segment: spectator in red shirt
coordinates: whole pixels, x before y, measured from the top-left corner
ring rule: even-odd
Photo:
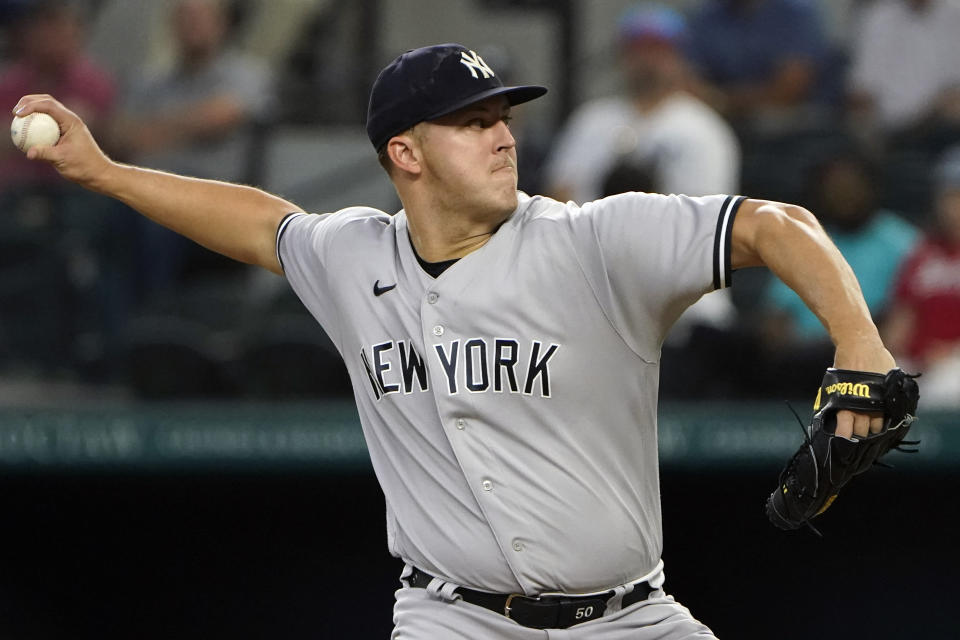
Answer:
[[[935,200],[935,223],[925,239],[904,261],[898,277],[893,308],[886,324],[887,341],[897,360],[924,373],[924,402],[926,406],[960,407],[960,147],[955,147],[944,155],[938,168],[937,188]]]

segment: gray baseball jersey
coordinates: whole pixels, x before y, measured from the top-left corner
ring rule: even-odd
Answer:
[[[628,193],[579,206],[519,193],[519,207],[484,246],[456,262],[434,280],[418,263],[409,238],[407,216],[358,207],[327,214],[293,214],[284,219],[277,233],[277,253],[292,288],[329,335],[346,361],[372,463],[386,498],[388,543],[391,553],[429,573],[471,588],[501,593],[590,592],[637,579],[657,568],[662,548],[656,424],[660,345],[675,318],[704,293],[730,285],[730,232],[741,198],[726,196],[691,197]]]

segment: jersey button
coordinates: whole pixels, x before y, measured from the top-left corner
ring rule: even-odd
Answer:
[[[427,296],[427,302],[430,304],[435,304],[440,296],[438,294],[434,292],[430,292]]]
[[[523,543],[519,541],[514,541],[512,546],[514,550],[514,551],[519,552],[523,551],[524,547]]]
[[[484,480],[481,485],[484,491],[491,491],[493,487],[493,483],[489,480]]]
[[[441,325],[437,325],[432,328],[433,335],[438,336],[438,337],[443,335],[444,331],[444,327]]]
[[[456,425],[457,429],[462,430],[464,430],[466,422],[463,418],[460,418],[456,420]]]

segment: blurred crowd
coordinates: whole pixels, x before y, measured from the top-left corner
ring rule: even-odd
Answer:
[[[522,189],[580,202],[627,190],[689,194],[736,193],[804,205],[817,215],[859,278],[867,303],[900,365],[924,373],[924,406],[960,407],[960,37],[960,4],[952,0],[701,0],[676,4],[638,3],[609,25],[609,57],[590,63],[619,68],[617,89],[606,96],[587,96],[551,128],[517,117]],[[142,397],[204,396],[274,398],[348,395],[350,385],[329,341],[280,281],[220,258],[131,213],[125,206],[66,184],[47,167],[27,162],[11,144],[0,149],[0,377],[22,375],[123,386]],[[279,3],[271,23],[261,22],[265,1],[170,0],[167,5],[169,64],[133,82],[122,82],[90,55],[84,34],[102,3],[91,0],[0,0],[0,103],[12,107],[23,93],[52,93],[83,118],[111,157],[139,165],[196,176],[259,184],[266,131],[277,124],[362,123],[363,102],[337,86],[340,65],[318,65],[337,22],[332,3]],[[823,328],[792,291],[762,269],[736,272],[732,289],[706,295],[681,318],[664,345],[661,395],[670,398],[805,398],[831,360],[831,344]],[[506,77],[514,66],[504,49],[479,50]],[[591,73],[586,61],[575,72]]]

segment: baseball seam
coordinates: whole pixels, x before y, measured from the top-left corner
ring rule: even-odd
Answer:
[[[21,134],[17,146],[20,151],[24,151],[24,148],[28,137],[30,126],[34,118],[34,114],[31,114],[24,118],[23,128],[22,126],[21,130]]]

